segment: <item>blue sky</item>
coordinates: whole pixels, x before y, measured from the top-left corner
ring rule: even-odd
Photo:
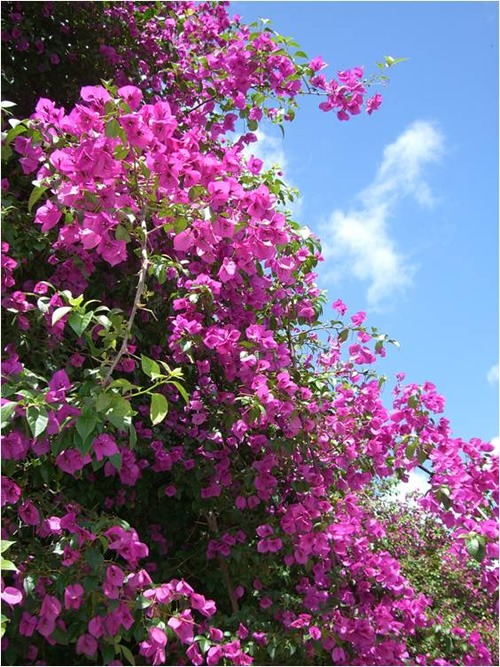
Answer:
[[[296,120],[286,128],[285,140],[274,128],[266,128],[261,150],[283,161],[287,179],[301,190],[302,198],[296,217],[324,241],[326,260],[320,268],[319,284],[328,290],[330,302],[342,297],[351,312],[367,310],[369,323],[399,340],[401,349],[391,348],[380,370],[389,375],[403,370],[409,382],[433,381],[447,400],[446,414],[457,437],[491,440],[498,434],[498,2],[370,2],[233,2],[231,9],[247,23],[260,17],[271,18],[273,29],[296,40],[311,58],[320,54],[330,67],[325,73],[360,65],[370,74],[385,55],[409,59],[388,72],[392,81],[382,91],[385,99],[379,112],[342,123],[317,108],[318,99],[303,99]]]

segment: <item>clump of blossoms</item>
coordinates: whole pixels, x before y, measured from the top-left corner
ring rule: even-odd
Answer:
[[[435,623],[432,596],[411,581],[402,554],[387,544],[389,528],[368,499],[379,480],[404,479],[416,467],[430,465],[431,490],[421,505],[447,535],[446,559],[465,569],[475,560],[484,597],[491,600],[496,589],[497,461],[487,443],[454,439],[442,413],[443,401],[432,384],[397,386],[391,408],[381,401],[382,381],[371,368],[389,340],[337,300],[332,322],[319,321],[326,300],[315,284],[314,269],[321,257],[319,240],[292,221],[286,207],[293,196],[275,169],[267,170],[250,151],[259,122],[291,120],[300,93],[322,93],[321,110],[335,112],[340,120],[379,107],[377,94],[368,99],[360,67],[327,80],[323,61],[289,53],[295,47],[264,24],[246,26],[222,4],[104,3],[102,54],[115,69],[115,82],[82,86],[76,104],[64,106],[42,96],[29,121],[13,122],[5,137],[11,173],[5,197],[6,219],[2,248],[4,329],[3,468],[4,532],[12,565],[2,592],[6,614],[4,653],[6,664],[316,664],[455,664],[493,664],[488,634],[455,627],[461,650],[449,652],[444,644],[426,652],[423,639]]]

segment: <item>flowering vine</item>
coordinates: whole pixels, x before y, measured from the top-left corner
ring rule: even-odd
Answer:
[[[474,560],[488,606],[496,588],[497,459],[486,442],[455,440],[442,413],[443,401],[432,384],[397,386],[392,407],[382,401],[383,381],[372,368],[390,340],[337,300],[332,321],[321,321],[326,298],[316,286],[314,269],[321,258],[319,240],[291,219],[287,206],[294,196],[276,169],[266,170],[251,150],[259,123],[292,121],[300,94],[320,95],[320,108],[343,120],[380,107],[380,93],[366,98],[368,84],[358,66],[329,80],[320,57],[312,60],[263,22],[249,26],[230,16],[225,3],[118,3],[103,3],[96,11],[101,56],[113,72],[113,81],[83,81],[78,98],[65,106],[42,95],[29,119],[6,122],[4,156],[11,170],[5,183],[2,302],[5,329],[2,410],[4,531],[11,561],[2,594],[6,607],[5,657],[8,664],[136,664],[358,664],[450,664],[437,648],[422,653],[415,638],[424,636],[435,620],[432,598],[411,582],[403,556],[387,540],[391,529],[372,501],[378,485],[392,478],[403,479],[419,465],[428,470],[431,487],[421,506],[446,535],[448,560],[469,573]],[[461,641],[453,656],[465,664],[494,664],[488,635],[457,628]],[[13,53],[41,49],[19,4],[11,2],[10,27],[3,36]],[[40,3],[50,17],[55,10],[51,3]]]

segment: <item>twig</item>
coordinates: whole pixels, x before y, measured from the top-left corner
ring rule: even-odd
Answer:
[[[230,576],[227,563],[222,555],[218,551],[217,558],[221,572],[223,581],[229,596],[232,611],[234,615],[239,612],[239,607]],[[207,515],[207,520],[210,531],[216,536],[218,535],[218,528],[215,515],[210,511]]]
[[[115,369],[122,356],[126,352],[132,328],[140,301],[144,290],[146,279],[147,271],[149,263],[147,251],[147,228],[145,219],[146,215],[146,209],[144,208],[141,214],[140,224],[142,232],[141,251],[141,266],[133,306],[127,324],[124,337],[120,348],[109,369],[103,382],[104,387],[108,384]]]

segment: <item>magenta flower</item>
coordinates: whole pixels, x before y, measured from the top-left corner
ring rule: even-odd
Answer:
[[[81,605],[83,600],[84,590],[82,586],[78,583],[73,585],[68,585],[65,590],[64,597],[64,602],[66,609],[71,609],[78,610]]]
[[[148,632],[148,639],[139,644],[139,653],[149,659],[153,665],[165,664],[165,647],[167,643],[167,637],[164,631],[157,627],[151,627]]]
[[[194,620],[189,609],[183,611],[180,615],[169,619],[168,624],[179,638],[182,643],[189,644],[193,642],[194,634]]]
[[[119,452],[118,447],[114,439],[110,435],[103,433],[95,438],[92,444],[97,461],[101,461],[105,456],[109,457]]]
[[[85,655],[88,657],[94,656],[98,648],[98,644],[96,640],[92,635],[88,634],[82,634],[78,639],[76,645],[76,653]]]
[[[11,606],[17,605],[21,603],[23,598],[23,593],[16,588],[9,586],[2,589],[0,594],[0,598],[5,602]]]
[[[40,522],[40,516],[38,511],[34,505],[30,500],[25,500],[22,504],[18,509],[18,514],[22,521],[29,525],[38,525]]]

